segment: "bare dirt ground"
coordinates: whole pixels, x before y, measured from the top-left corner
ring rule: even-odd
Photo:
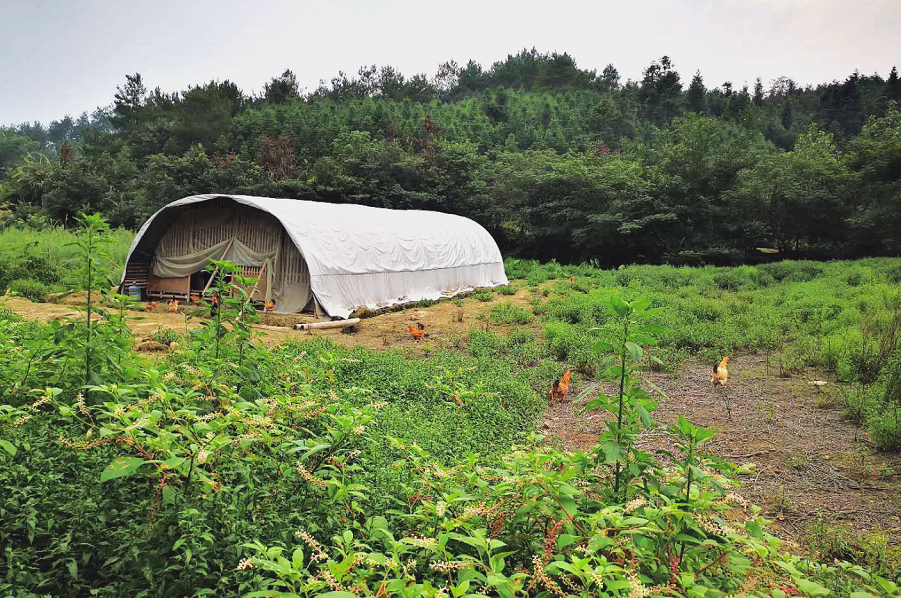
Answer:
[[[364,319],[351,330],[332,329],[307,332],[296,331],[291,328],[296,323],[317,321],[313,316],[276,313],[259,313],[261,324],[257,329],[262,341],[271,346],[290,340],[303,340],[315,336],[327,337],[343,345],[360,345],[375,349],[400,348],[423,353],[434,348],[463,345],[471,327],[486,327],[503,333],[510,326],[495,326],[478,317],[488,313],[495,304],[510,301],[520,305],[528,305],[528,292],[521,291],[514,296],[495,295],[489,302],[481,302],[468,297],[460,308],[451,301],[444,300],[426,308],[413,307]],[[161,328],[168,328],[181,333],[199,326],[202,319],[198,317],[185,318],[198,310],[191,305],[179,307],[179,313],[169,313],[166,303],[162,303],[153,311],[128,310],[129,326],[136,336],[147,336]],[[34,303],[26,299],[16,297],[0,298],[0,303],[23,317],[45,322],[51,320],[84,317],[76,308],[87,304],[87,293],[83,292],[62,297],[58,303]],[[407,330],[407,326],[418,322],[424,324],[426,336],[423,343],[417,343]]]
[[[764,507],[764,515],[773,519],[784,534],[799,539],[821,511],[826,518],[847,522],[861,533],[878,524],[894,538],[901,540],[901,456],[879,453],[861,431],[855,443],[855,426],[842,418],[841,410],[824,405],[835,390],[832,382],[821,389],[808,383],[815,377],[780,378],[777,371],[764,355],[741,355],[729,362],[730,377],[728,387],[713,389],[710,379],[712,364],[688,363],[678,377],[650,372],[644,378],[665,391],[654,419],[664,427],[676,421],[679,412],[696,425],[717,429],[717,437],[709,446],[712,452],[734,463],[755,463],[756,475],[743,477],[742,496]],[[581,406],[606,386],[589,383],[597,387],[578,405],[571,402],[550,404],[542,428],[549,441],[570,450],[588,450],[605,427],[602,415],[581,413]],[[659,429],[644,434],[640,443],[647,451],[674,449]],[[727,415],[726,400],[731,402],[731,418]]]
[[[828,517],[846,521],[862,532],[877,524],[901,539],[901,456],[880,454],[861,431],[856,442],[854,425],[843,419],[839,409],[819,407],[834,389],[832,381],[823,389],[807,384],[815,375],[779,378],[777,368],[762,355],[742,355],[729,363],[729,387],[713,389],[710,382],[711,363],[688,363],[678,377],[650,372],[645,377],[667,393],[655,415],[662,427],[676,421],[679,412],[697,425],[718,429],[718,434],[710,449],[729,461],[756,464],[756,475],[743,478],[742,495],[763,507],[786,535],[798,538],[821,511]],[[526,306],[530,294],[522,289],[514,296],[496,296],[486,303],[467,298],[461,308],[447,300],[425,308],[415,307],[364,319],[353,330],[293,331],[290,326],[313,318],[288,314],[262,314],[261,339],[270,345],[324,335],[343,345],[360,345],[375,349],[400,349],[412,356],[426,354],[431,348],[464,346],[470,327],[487,327],[503,334],[508,327],[490,326],[485,318],[494,304],[509,301]],[[570,402],[549,404],[541,429],[552,443],[571,450],[589,450],[604,427],[603,416],[582,413],[580,406]],[[36,304],[22,298],[0,298],[0,304],[25,317],[45,321],[81,316],[74,306],[86,303],[85,293],[61,299],[62,304]],[[130,326],[137,336],[147,336],[162,327],[180,332],[198,326],[201,318],[185,318],[185,308],[173,315],[162,303],[155,312],[130,311]],[[671,449],[660,429],[645,435],[641,441],[646,450]],[[405,327],[419,321],[426,327],[426,339],[419,345]],[[589,381],[595,389],[582,402],[587,402],[604,385]],[[724,405],[727,399],[731,407],[731,419]]]

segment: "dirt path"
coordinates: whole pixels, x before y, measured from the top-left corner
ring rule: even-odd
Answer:
[[[730,379],[727,389],[711,388],[709,364],[689,363],[678,377],[653,372],[645,377],[667,393],[654,416],[663,427],[676,421],[680,412],[696,425],[714,428],[719,432],[710,449],[731,462],[755,463],[757,475],[743,478],[742,495],[765,508],[764,515],[774,519],[786,534],[798,538],[820,513],[848,523],[861,532],[877,524],[897,539],[901,538],[901,456],[879,453],[862,432],[856,443],[854,425],[843,419],[840,409],[821,406],[832,391],[831,384],[820,390],[803,377],[781,378],[763,355],[740,356],[729,363]],[[580,414],[580,406],[570,402],[550,405],[542,428],[552,442],[571,450],[589,449],[605,426],[603,416]],[[646,450],[672,449],[659,429],[644,435],[641,443]],[[731,400],[731,420],[725,407],[725,399]],[[597,392],[593,392],[582,401],[586,402]]]

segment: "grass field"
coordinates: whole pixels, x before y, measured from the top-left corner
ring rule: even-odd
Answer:
[[[44,324],[0,309],[0,523],[0,590],[4,596],[271,596],[664,595],[707,596],[898,595],[901,555],[896,539],[897,450],[901,447],[901,362],[897,335],[901,260],[875,259],[850,262],[784,262],[732,269],[629,266],[616,270],[507,260],[510,286],[365,319],[357,332],[285,333],[264,345],[239,299],[222,307],[230,322],[160,313],[156,337],[179,345],[152,358],[135,352],[129,326],[146,326],[155,316],[115,308],[89,326],[83,314],[56,306]],[[17,278],[60,290],[80,284],[65,233],[0,232],[0,260],[17,268]],[[837,521],[834,505],[796,534],[800,549],[771,535],[838,496],[871,496],[848,504],[873,513]],[[736,359],[728,396],[710,389],[710,365],[728,354]],[[576,372],[569,402],[547,405],[550,385],[567,370]],[[107,272],[120,268],[130,237],[117,231]],[[404,332],[406,322],[425,322],[426,341],[419,345]],[[724,464],[721,455],[754,455],[760,466]],[[744,491],[759,478],[778,480],[759,493]],[[806,384],[815,378],[829,381],[824,390]],[[772,528],[763,515],[789,519]],[[15,295],[29,285],[20,281],[8,288]],[[731,438],[712,438],[714,424]],[[742,496],[765,503],[760,511]]]
[[[80,265],[72,266],[75,250],[70,244],[77,238],[71,230],[59,227],[38,231],[9,227],[0,229],[0,295],[8,290],[27,297],[42,300],[47,294],[81,288],[85,277]],[[133,232],[119,229],[112,232],[112,242],[104,249],[109,258],[103,261],[105,267],[98,280],[105,282],[106,278],[119,282],[126,257],[134,236]]]

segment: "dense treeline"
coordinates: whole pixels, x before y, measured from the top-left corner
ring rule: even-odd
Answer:
[[[472,217],[487,227],[508,251],[522,256],[569,261],[596,259],[610,265],[629,260],[686,262],[745,260],[759,247],[774,247],[785,253],[822,257],[897,254],[901,249],[901,87],[895,67],[886,79],[854,73],[844,81],[803,88],[787,77],[737,90],[729,81],[710,89],[697,72],[686,86],[669,57],[651,63],[640,81],[623,81],[612,64],[600,72],[582,70],[568,54],[543,54],[525,50],[486,70],[472,61],[462,67],[451,61],[440,66],[436,75],[406,77],[392,67],[362,67],[355,77],[342,73],[310,93],[300,89],[291,70],[268,81],[261,96],[248,97],[231,82],[211,82],[176,93],[148,90],[140,74],[127,77],[109,108],[50,124],[28,123],[0,129],[0,203],[12,211],[6,222],[66,221],[80,211],[101,211],[116,225],[134,227],[166,202],[198,192],[229,192],[455,212]]]

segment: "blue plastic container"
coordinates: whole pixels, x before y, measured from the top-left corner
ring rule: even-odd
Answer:
[[[131,299],[136,301],[140,301],[142,297],[142,292],[141,287],[133,284],[128,287],[128,294]]]

